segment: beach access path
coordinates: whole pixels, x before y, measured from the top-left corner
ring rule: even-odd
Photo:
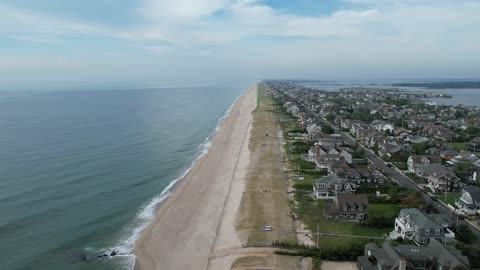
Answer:
[[[136,243],[135,249],[136,257],[135,270],[194,270],[207,268],[212,251],[231,248],[241,245],[240,240],[235,232],[234,223],[244,187],[243,181],[248,167],[250,154],[248,146],[252,119],[252,112],[256,108],[257,96],[257,89],[256,84],[237,100],[230,114],[224,121],[214,138],[208,153],[198,161],[196,165],[179,184],[171,196],[158,207],[153,221],[142,232]],[[222,265],[231,265],[231,259],[227,259]]]

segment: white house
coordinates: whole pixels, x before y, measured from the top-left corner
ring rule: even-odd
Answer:
[[[471,215],[480,214],[480,187],[474,186],[467,186],[462,189],[462,196],[458,199],[456,199],[455,204],[460,212],[462,212]]]

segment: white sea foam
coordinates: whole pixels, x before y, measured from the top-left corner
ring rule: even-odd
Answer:
[[[134,252],[135,242],[140,236],[142,230],[154,219],[155,211],[161,202],[168,198],[171,194],[172,187],[186,176],[195,166],[198,160],[207,154],[212,145],[212,140],[220,129],[224,121],[230,114],[238,99],[238,96],[228,108],[222,117],[218,119],[214,132],[203,141],[197,148],[197,153],[191,164],[179,177],[175,179],[157,196],[153,198],[140,207],[134,220],[125,230],[126,232],[126,238],[121,239],[117,245],[106,250],[105,253],[109,253],[114,250],[121,254],[118,257],[123,269],[133,269],[135,262],[135,256]]]

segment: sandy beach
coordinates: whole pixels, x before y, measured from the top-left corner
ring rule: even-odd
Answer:
[[[240,246],[240,241],[235,232],[234,223],[244,187],[243,181],[249,162],[250,155],[248,146],[252,119],[252,112],[256,106],[257,90],[255,86],[237,100],[230,114],[225,120],[212,142],[212,146],[207,155],[200,159],[195,166],[178,186],[170,198],[161,204],[157,210],[154,220],[143,230],[135,246],[136,257],[135,270],[162,270],[229,269],[233,258],[229,258],[225,260],[209,260],[215,252]]]

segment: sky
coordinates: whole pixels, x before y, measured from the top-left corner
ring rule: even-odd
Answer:
[[[480,78],[480,0],[84,0],[0,0],[0,86],[17,83],[68,82],[102,82],[143,81],[172,82],[185,80],[192,81],[280,78],[338,79],[405,78]]]

